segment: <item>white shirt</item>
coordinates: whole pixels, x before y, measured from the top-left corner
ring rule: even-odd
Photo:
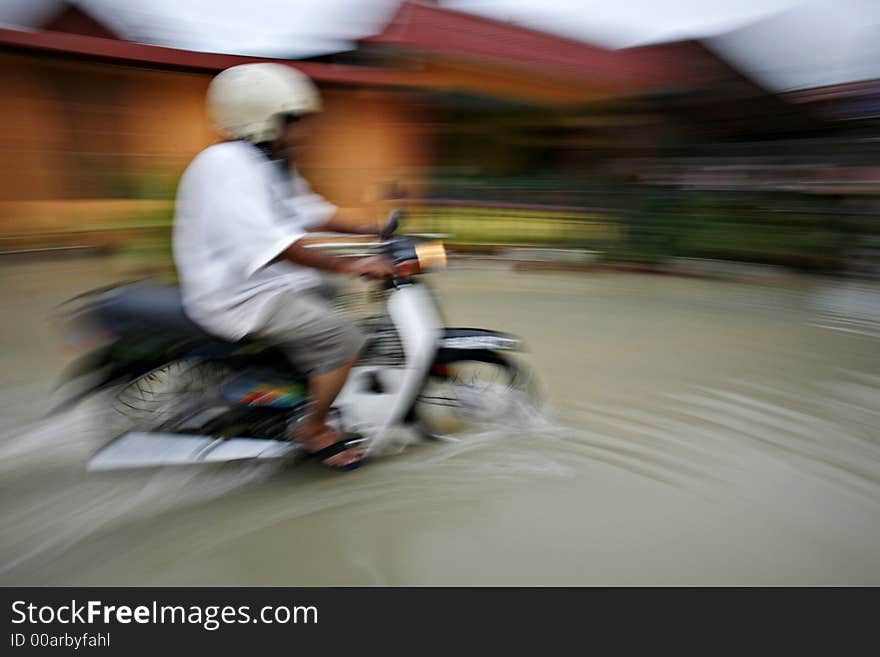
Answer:
[[[194,321],[210,332],[230,340],[239,340],[259,327],[274,298],[281,294],[313,288],[322,282],[316,270],[285,261],[269,264],[310,230],[328,221],[338,208],[313,192],[301,175],[287,173],[280,163],[271,161],[258,149],[243,140],[212,145],[197,156],[184,173],[178,190],[174,224],[173,247],[185,311]]]

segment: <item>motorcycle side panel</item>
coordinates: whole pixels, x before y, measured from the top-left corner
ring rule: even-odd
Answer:
[[[294,409],[304,406],[308,401],[308,391],[305,383],[276,375],[262,373],[258,370],[246,371],[225,385],[223,389],[223,397],[233,403],[250,406],[264,406],[283,409]]]

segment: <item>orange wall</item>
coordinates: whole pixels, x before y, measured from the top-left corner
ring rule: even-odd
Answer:
[[[213,136],[204,119],[202,105],[207,79],[201,76],[26,56],[2,53],[0,60],[0,200],[24,200],[101,197],[108,195],[108,183],[123,174],[135,175],[147,171],[179,171],[193,154],[211,142]]]
[[[33,203],[27,203],[29,213],[14,217],[22,201],[54,201],[51,212],[59,214],[58,200],[143,197],[143,181],[161,180],[172,185],[195,153],[219,138],[208,125],[203,100],[211,75],[163,71],[0,52],[0,231],[21,230],[21,222],[34,215]],[[405,95],[379,91],[339,87],[324,90],[325,112],[317,119],[312,147],[303,154],[302,169],[317,189],[341,205],[359,204],[371,194],[374,184],[404,176],[408,171],[430,165],[431,151],[430,125],[409,104]],[[72,222],[83,222],[80,212]]]
[[[301,156],[301,166],[314,187],[341,205],[356,206],[372,195],[376,186],[390,180],[406,179],[409,171],[418,171],[431,164],[433,152],[433,127],[428,117],[399,94],[365,89],[337,89],[324,92],[325,109],[315,126],[310,146]],[[417,195],[420,189],[411,187],[410,192]]]

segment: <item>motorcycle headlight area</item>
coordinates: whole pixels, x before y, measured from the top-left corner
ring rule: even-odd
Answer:
[[[446,267],[447,258],[445,248],[442,242],[425,242],[415,245],[415,252],[419,265],[422,270],[428,270]]]

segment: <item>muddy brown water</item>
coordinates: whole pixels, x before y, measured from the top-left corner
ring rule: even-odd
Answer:
[[[523,407],[505,425],[488,427],[460,443],[412,445],[347,475],[326,472],[313,465],[241,464],[90,474],[84,464],[103,438],[90,405],[46,420],[47,391],[66,360],[46,319],[55,302],[120,277],[111,260],[72,259],[0,265],[0,338],[0,489],[0,584],[44,585],[879,585],[880,571],[880,288],[867,282],[793,278],[769,283],[717,281],[623,274],[515,273],[507,269],[454,269],[431,276],[450,324],[496,328],[520,335],[529,347],[522,358],[538,373],[545,403],[541,410]]]

